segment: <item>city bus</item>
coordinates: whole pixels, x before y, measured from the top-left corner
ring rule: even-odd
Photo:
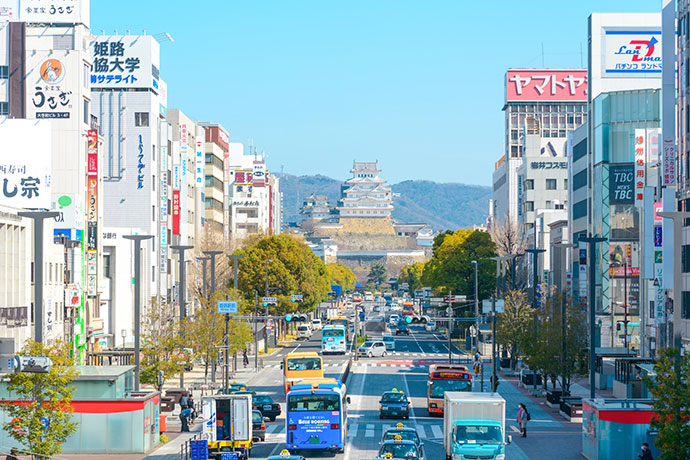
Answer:
[[[329,324],[334,326],[339,325],[343,326],[345,329],[347,342],[351,339],[350,335],[350,331],[349,320],[346,316],[336,316],[331,318],[330,317]]]
[[[284,387],[286,394],[295,381],[305,378],[323,378],[323,359],[315,352],[291,352],[286,355],[281,366],[283,370],[284,382]]]
[[[428,377],[428,383],[427,404],[429,415],[443,414],[444,393],[447,391],[472,391],[472,375],[467,366],[461,365],[440,364],[429,366]]]
[[[348,335],[346,329],[341,325],[328,325],[322,328],[321,348],[322,354],[333,353],[340,353],[345,354],[347,347],[347,337]]]
[[[319,383],[318,385],[295,383],[287,394],[286,401],[286,445],[287,449],[329,450],[335,452],[343,452],[347,435],[347,404],[351,401],[346,395],[346,387],[341,381],[334,383]]]

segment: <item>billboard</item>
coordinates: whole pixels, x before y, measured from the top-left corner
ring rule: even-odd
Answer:
[[[255,161],[253,167],[253,171],[252,175],[253,179],[253,185],[261,187],[265,186],[267,181],[266,178],[265,162],[261,161]]]
[[[0,150],[0,204],[6,205],[18,208],[49,209],[51,205],[51,173],[52,139],[50,122],[41,120],[5,119],[0,125],[0,138],[4,147]]]
[[[80,102],[77,98],[79,91],[79,76],[82,69],[82,62],[77,53],[64,52],[59,54],[52,51],[37,51],[33,53],[28,53],[26,59],[27,72],[26,77],[26,98],[27,118],[52,119],[67,119],[76,117]]]
[[[19,0],[0,0],[0,21],[35,23],[51,23],[84,24],[89,27],[89,1],[77,0],[21,0],[21,6]]]
[[[544,69],[510,69],[506,72],[505,89],[505,102],[544,102],[548,101],[571,102],[587,102],[587,69],[562,70]]]
[[[661,30],[657,28],[633,28],[619,29],[619,28],[604,29],[602,61],[602,76],[619,78],[623,77],[642,78],[660,78],[662,70],[661,47]]]
[[[635,165],[632,163],[620,163],[609,165],[609,204],[632,204],[635,202],[634,189],[635,183],[634,179],[635,171]]]
[[[180,190],[173,190],[172,195],[172,201],[171,205],[172,209],[172,235],[180,235]]]
[[[205,178],[205,169],[204,144],[203,133],[202,136],[197,136],[196,140],[195,161],[196,183],[198,186],[202,186]]]
[[[93,57],[93,67],[91,75],[91,84],[93,88],[114,88],[118,89],[137,88],[151,88],[159,92],[159,67],[160,51],[158,42],[152,36],[99,36],[90,43],[90,51]]]

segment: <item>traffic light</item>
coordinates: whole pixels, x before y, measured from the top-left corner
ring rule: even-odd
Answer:
[[[265,301],[267,302],[263,302],[263,306],[266,307],[275,307],[277,306],[277,302],[273,301]]]
[[[622,330],[621,329],[621,324],[619,321],[616,325],[617,332],[618,331]]]
[[[303,296],[301,295],[291,295],[291,302],[294,303],[301,303],[303,300]]]
[[[288,322],[288,323],[293,321],[294,317],[292,315],[288,314],[286,315],[285,316],[285,321]]]
[[[408,315],[408,316],[405,317],[406,324],[407,322],[408,324],[412,323],[412,317]]]
[[[52,360],[47,357],[15,356],[14,359],[14,372],[41,373],[47,373],[50,371],[52,364]]]

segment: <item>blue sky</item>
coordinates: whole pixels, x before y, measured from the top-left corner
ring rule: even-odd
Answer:
[[[174,0],[91,1],[92,32],[170,33],[176,42],[161,44],[161,76],[168,82],[168,108],[179,108],[196,120],[219,122],[229,131],[232,141],[247,143],[252,138],[259,150],[266,150],[269,169],[295,174],[321,174],[340,179],[347,178],[353,159],[368,161],[378,159],[384,178],[393,183],[408,179],[420,179],[490,185],[493,166],[503,151],[503,77],[508,67],[541,67],[543,43],[545,67],[578,67],[587,61],[587,18],[590,13],[612,11],[631,12],[660,10],[661,0],[552,1],[386,0],[292,0],[201,0],[193,3]]]

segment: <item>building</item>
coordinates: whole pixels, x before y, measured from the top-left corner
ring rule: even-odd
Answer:
[[[204,204],[205,208],[204,219],[204,227],[209,231],[223,234],[226,240],[230,239],[228,223],[229,219],[228,204],[229,195],[225,193],[225,184],[227,180],[225,171],[229,154],[229,136],[227,132],[220,124],[201,122],[199,124],[205,131],[204,137],[205,141],[204,155],[205,169],[205,179]]]
[[[505,80],[505,103],[503,109],[505,116],[505,150],[495,165],[493,176],[493,185],[494,215],[489,217],[492,222],[500,222],[509,219],[516,223],[521,222],[523,207],[519,205],[524,201],[521,195],[525,185],[519,184],[518,169],[522,166],[526,147],[525,142],[527,134],[537,134],[543,139],[542,143],[545,148],[549,142],[554,147],[563,144],[568,133],[586,122],[587,77],[585,69],[507,69]],[[544,156],[553,155],[549,147]],[[563,156],[564,152],[559,150],[558,154]]]
[[[387,182],[379,177],[380,171],[378,167],[378,162],[360,162],[354,161],[351,171],[352,177],[345,182],[341,188],[342,196],[336,208],[340,217],[368,217],[389,218],[393,209],[393,202],[391,189]]]
[[[334,212],[334,207],[329,204],[327,195],[316,195],[312,193],[304,199],[302,208],[299,213],[303,216],[305,220],[310,219],[318,220],[331,218]]]

